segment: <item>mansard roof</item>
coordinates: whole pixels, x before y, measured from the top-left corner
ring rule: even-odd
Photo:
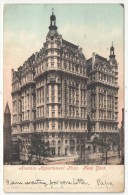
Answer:
[[[106,58],[101,56],[97,54],[96,53],[95,58],[106,62],[107,62],[107,59]],[[92,59],[92,57],[90,58],[86,61],[87,63],[91,61]]]
[[[76,55],[76,56],[85,60],[85,57],[83,53],[82,52],[82,48],[81,48],[77,45],[74,44],[63,39],[62,40],[62,49],[66,50],[65,49],[68,51],[66,52],[72,55]]]
[[[62,40],[62,44],[64,44],[75,49],[78,49],[78,46],[74,44],[63,39]]]

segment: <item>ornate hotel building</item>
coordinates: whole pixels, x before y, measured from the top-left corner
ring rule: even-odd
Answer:
[[[109,60],[105,58],[94,53],[92,54],[92,58],[88,59],[86,62],[87,73],[88,79],[87,83],[88,99],[88,114],[91,118],[94,123],[92,127],[92,131],[97,132],[113,133],[117,133],[118,131],[118,88],[119,90],[118,83],[118,65],[116,60],[115,57],[113,43],[110,49],[110,53]]]
[[[49,32],[46,37],[46,41],[40,51],[32,55],[23,65],[19,67],[17,71],[12,70],[12,92],[13,114],[12,134],[14,140],[21,139],[20,146],[20,159],[26,159],[25,155],[28,154],[31,142],[31,135],[36,132],[39,133],[42,138],[49,141],[50,150],[52,156],[67,156],[79,154],[81,152],[82,144],[84,145],[85,141],[85,137],[87,130],[87,115],[89,115],[91,119],[95,121],[95,125],[93,125],[92,131],[97,132],[108,131],[112,132],[117,131],[118,103],[118,86],[117,81],[118,75],[117,68],[117,64],[114,53],[114,48],[112,47],[109,61],[102,57],[94,54],[92,58],[86,61],[85,57],[80,47],[63,39],[61,35],[58,34],[56,23],[56,17],[53,12],[50,18]]]

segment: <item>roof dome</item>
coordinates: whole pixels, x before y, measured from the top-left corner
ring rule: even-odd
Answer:
[[[58,30],[50,30],[47,35],[49,37],[57,37],[59,35],[57,31]]]
[[[117,60],[114,58],[110,58],[110,62],[114,63],[112,64],[117,64]]]

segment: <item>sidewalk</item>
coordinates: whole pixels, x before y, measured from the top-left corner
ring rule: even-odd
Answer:
[[[74,156],[70,156],[54,157],[50,157],[45,159],[45,163],[48,165],[53,164],[74,164],[74,160],[75,161],[81,156],[76,155]],[[103,157],[103,153],[95,153],[93,154],[89,154],[87,155],[89,160],[91,161],[90,164],[92,161],[92,164],[99,163],[100,163],[100,162],[105,160],[105,154]],[[120,161],[118,157],[118,153],[108,153],[107,160],[108,158],[107,162],[108,160],[108,164],[118,164]]]
[[[48,160],[55,161],[59,161],[67,159],[75,159],[79,157],[80,156],[76,155],[74,156],[69,156],[55,157],[47,158]]]

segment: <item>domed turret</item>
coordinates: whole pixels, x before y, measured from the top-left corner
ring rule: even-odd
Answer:
[[[56,37],[59,35],[57,31],[56,20],[56,15],[55,17],[54,12],[52,9],[52,15],[50,16],[50,20],[49,33],[48,31],[47,37],[50,37],[52,40],[55,36]]]
[[[57,37],[59,35],[57,31],[53,30],[50,30],[47,35],[49,37]]]
[[[115,57],[114,50],[113,41],[112,43],[112,47],[111,45],[110,50],[109,61],[113,63],[111,64],[116,64],[117,62]]]
[[[112,41],[112,46],[110,48],[110,56],[108,57],[112,58],[110,57],[115,57],[114,50],[113,43]]]

